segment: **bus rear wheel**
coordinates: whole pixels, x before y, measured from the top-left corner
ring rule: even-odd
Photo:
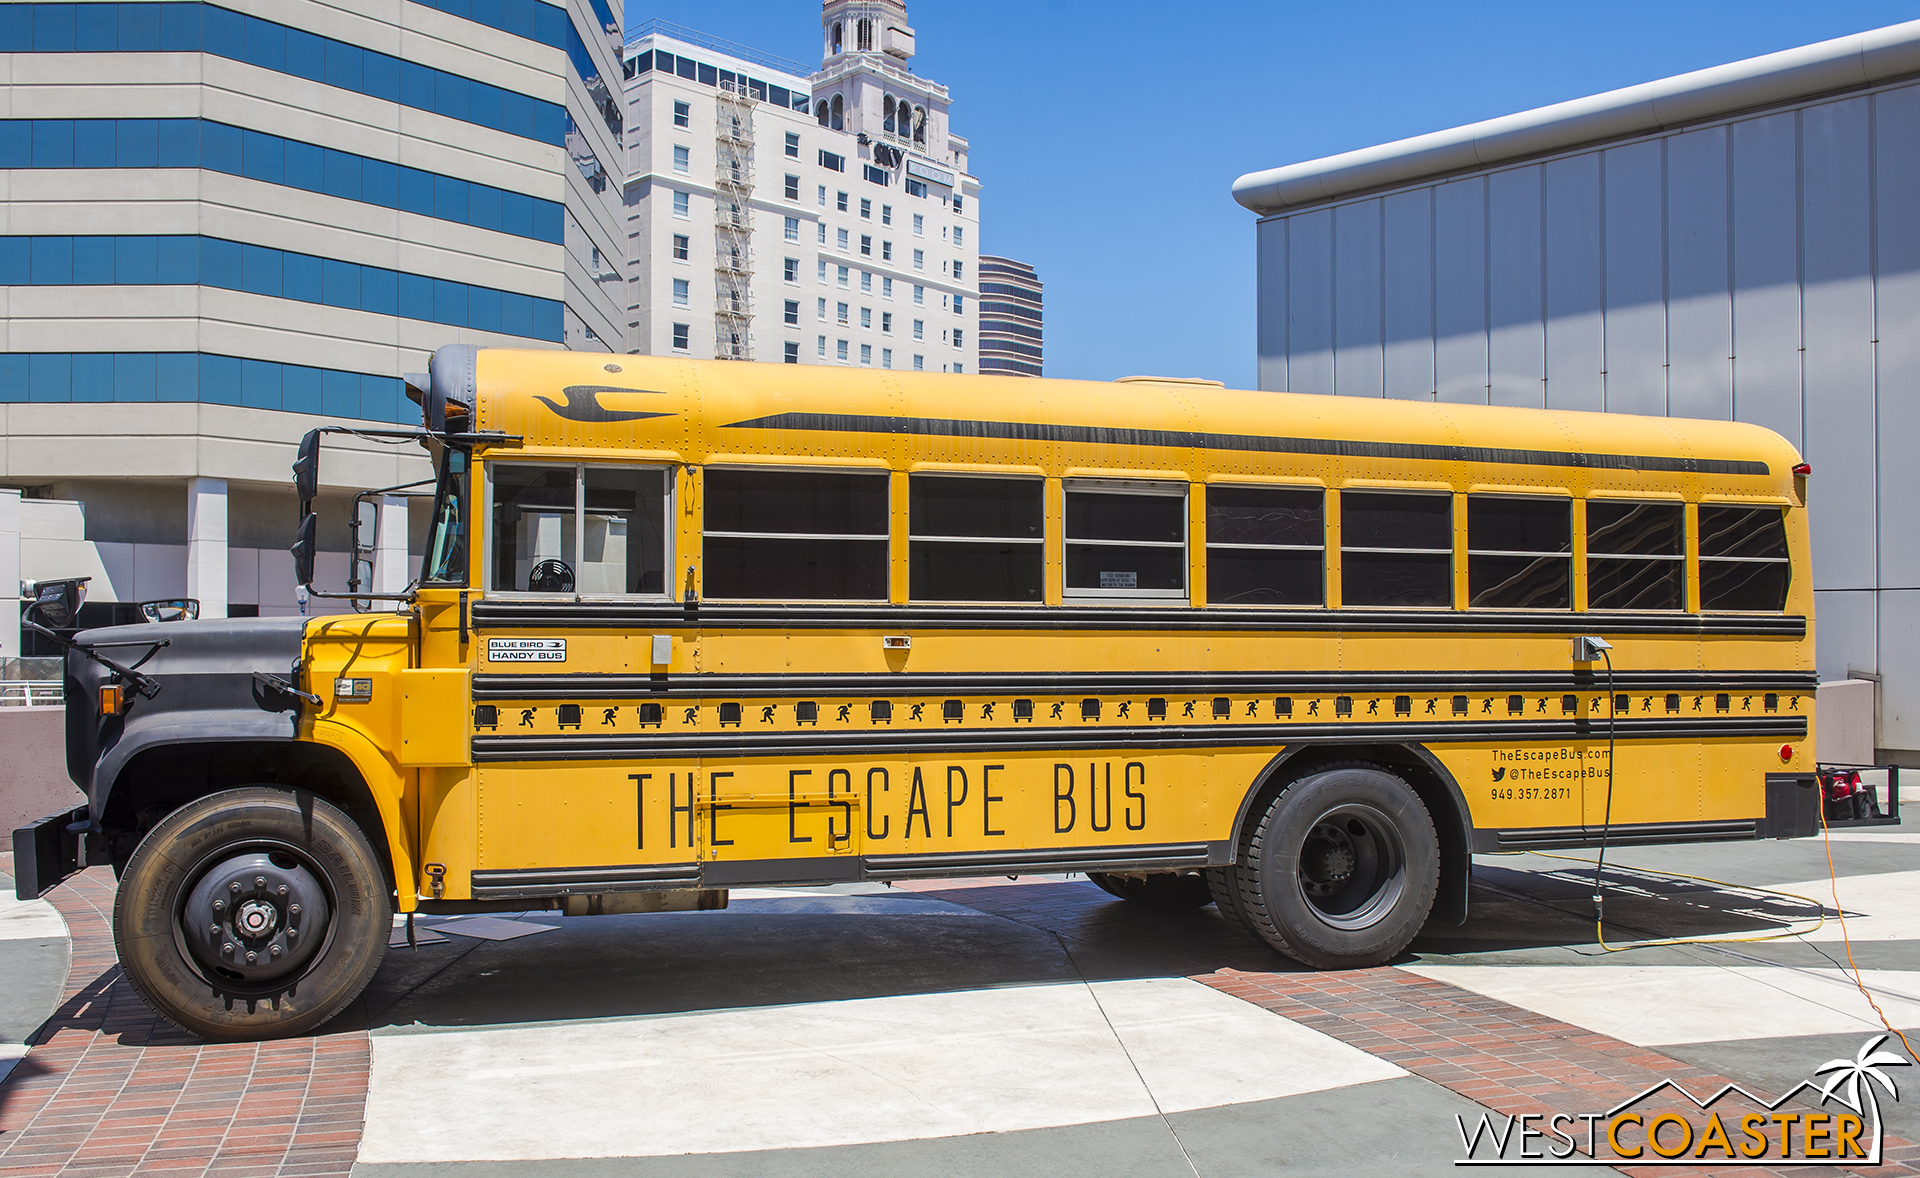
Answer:
[[[1087,878],[1103,890],[1120,899],[1159,911],[1181,911],[1203,907],[1214,900],[1205,877],[1197,873],[1177,873],[1167,872],[1138,875],[1125,875],[1089,872]]]
[[[1428,918],[1437,891],[1440,855],[1436,828],[1423,802],[1403,779],[1377,766],[1356,764],[1326,768],[1293,782],[1273,798],[1246,838],[1240,864],[1229,871],[1236,885],[1240,911],[1253,931],[1280,952],[1316,969],[1372,968],[1391,960],[1411,942]]]
[[[331,1019],[360,994],[383,958],[392,923],[390,898],[381,865],[358,826],[332,804],[312,795],[258,785],[209,795],[170,813],[141,840],[122,875],[113,908],[116,951],[128,980],[158,1013],[179,1027],[209,1040],[230,1041],[285,1037],[311,1032]]]

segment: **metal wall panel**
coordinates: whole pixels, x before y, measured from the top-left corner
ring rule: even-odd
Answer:
[[[1889,535],[1894,521],[1911,520],[1920,498],[1920,462],[1915,462],[1915,446],[1920,443],[1920,87],[1907,87],[1879,95],[1875,101],[1876,178],[1877,312],[1878,512],[1883,537]],[[1879,584],[1920,588],[1920,543],[1911,542],[1915,531],[1910,523],[1906,533],[1879,547]],[[1904,665],[1920,667],[1920,649],[1907,651]],[[1816,491],[1823,490],[1824,467],[1816,470]],[[1920,739],[1897,747],[1920,748]],[[1920,709],[1914,710],[1914,722],[1920,725]]]
[[[1877,674],[1877,607],[1879,595],[1867,590],[1835,590],[1816,590],[1817,645],[1816,668],[1822,681],[1848,678],[1851,670]]]
[[[1335,359],[1334,390],[1338,395],[1380,397],[1383,391],[1381,243],[1381,205],[1377,199],[1338,206],[1334,211]]]
[[[1885,749],[1920,750],[1920,676],[1913,669],[1920,664],[1920,589],[1892,588],[1877,595],[1880,605],[1878,623],[1879,667],[1883,668],[1879,697],[1879,723],[1876,744]]]
[[[1732,324],[1726,127],[1712,127],[1667,138],[1668,412],[1675,416],[1724,420],[1732,418]]]
[[[1288,372],[1290,392],[1332,394],[1334,390],[1332,318],[1334,309],[1332,268],[1333,212],[1324,208],[1289,218],[1288,261]]]
[[[1802,114],[1804,404],[1805,458],[1821,472],[1820,490],[1810,504],[1816,586],[1823,589],[1871,587],[1874,583],[1876,477],[1873,355],[1872,211],[1869,156],[1871,99],[1862,97],[1808,107]]]
[[[1603,155],[1604,179],[1606,330],[1606,406],[1609,411],[1658,415],[1666,414],[1666,338],[1663,143],[1655,140],[1607,150]]]
[[[1590,152],[1543,164],[1545,192],[1544,220],[1547,406],[1556,409],[1599,411],[1605,407],[1603,379],[1605,327],[1602,311],[1601,242],[1601,177],[1599,152]]]
[[[1541,169],[1538,165],[1493,173],[1489,178],[1488,257],[1490,327],[1489,334],[1489,403],[1544,408],[1545,346],[1542,312],[1541,229]]]
[[[1426,188],[1386,197],[1383,204],[1385,298],[1384,393],[1388,398],[1430,400],[1436,391],[1433,291],[1432,190]]]
[[[1776,430],[1798,447],[1802,442],[1800,318],[1798,279],[1797,114],[1789,112],[1738,122],[1732,125],[1734,332],[1734,417]]]
[[[1434,267],[1437,399],[1444,402],[1485,404],[1488,398],[1487,299],[1485,264],[1486,179],[1475,177],[1435,186]]]
[[[1287,388],[1287,290],[1289,269],[1287,259],[1287,219],[1276,218],[1260,222],[1256,231],[1257,255],[1257,388],[1281,392]]]

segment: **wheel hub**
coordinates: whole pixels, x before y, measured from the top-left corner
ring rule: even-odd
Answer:
[[[216,976],[252,984],[271,983],[295,974],[318,950],[330,917],[330,907],[320,882],[293,854],[277,850],[251,850],[232,855],[209,866],[191,889],[180,917],[181,930],[196,961]]]

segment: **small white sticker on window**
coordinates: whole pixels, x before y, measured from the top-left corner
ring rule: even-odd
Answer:
[[[567,658],[567,640],[555,638],[489,638],[487,658],[492,662],[565,662]]]
[[[1121,571],[1101,570],[1100,575],[1100,587],[1104,589],[1138,589],[1138,574],[1134,571]]]

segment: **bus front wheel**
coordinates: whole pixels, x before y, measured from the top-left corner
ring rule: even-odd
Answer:
[[[1283,954],[1318,969],[1366,968],[1388,962],[1409,944],[1425,923],[1436,896],[1440,853],[1435,826],[1423,802],[1403,779],[1376,766],[1355,764],[1327,768],[1294,781],[1274,797],[1246,837],[1240,864],[1229,871],[1236,885],[1240,911],[1253,931]]]
[[[114,939],[126,977],[157,1012],[181,1028],[213,1041],[277,1038],[311,1032],[335,1016],[360,993],[383,958],[393,921],[383,868],[358,826],[336,807],[309,793],[257,786],[220,792],[191,802],[164,818],[142,839],[120,879],[114,906]]]

